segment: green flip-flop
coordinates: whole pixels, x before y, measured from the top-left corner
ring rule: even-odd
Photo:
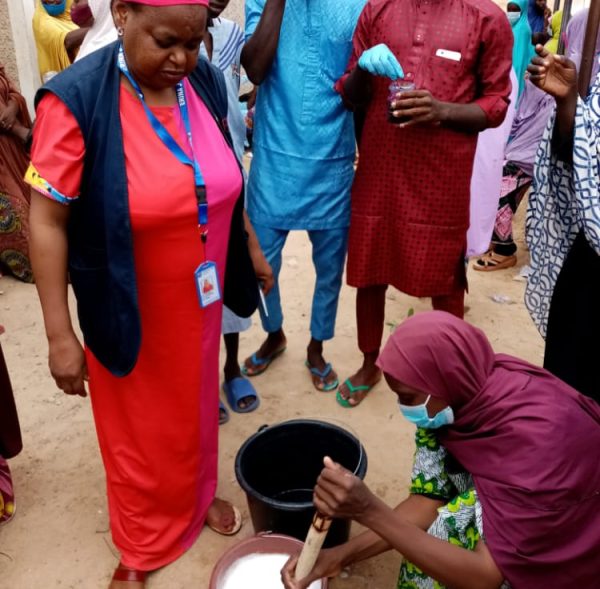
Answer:
[[[369,393],[375,385],[370,386],[368,385],[353,386],[349,378],[344,383],[348,388],[351,397],[359,392],[364,392]],[[336,396],[337,403],[345,408],[354,408],[358,406],[358,404],[354,405],[349,403],[349,399],[346,399],[342,397],[340,392],[338,388]]]

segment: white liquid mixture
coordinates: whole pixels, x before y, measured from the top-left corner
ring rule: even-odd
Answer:
[[[227,571],[218,582],[218,589],[280,589],[284,587],[281,581],[281,570],[289,558],[287,554],[257,554],[249,555],[237,560]],[[322,589],[322,581],[316,581],[310,585],[309,589]]]

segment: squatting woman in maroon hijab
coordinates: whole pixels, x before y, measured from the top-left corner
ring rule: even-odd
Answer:
[[[315,507],[326,515],[351,518],[371,529],[342,546],[323,552],[308,581],[337,573],[349,564],[394,548],[405,556],[398,585],[400,589],[451,587],[455,589],[567,589],[597,586],[600,573],[600,471],[598,453],[600,446],[600,406],[542,369],[511,356],[495,354],[483,332],[444,312],[421,313],[398,327],[377,361],[391,389],[397,394],[403,415],[417,425],[416,450],[410,497],[393,510],[372,494],[361,481],[328,459],[315,490]],[[304,589],[308,583],[293,581],[294,559],[282,571],[287,589]]]

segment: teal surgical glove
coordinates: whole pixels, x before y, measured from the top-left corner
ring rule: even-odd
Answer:
[[[374,75],[385,77],[395,80],[404,77],[404,72],[399,62],[389,48],[384,44],[380,44],[365,51],[359,59],[358,65],[362,69]]]

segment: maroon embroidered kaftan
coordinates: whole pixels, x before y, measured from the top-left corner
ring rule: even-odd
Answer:
[[[477,136],[442,127],[422,126],[403,130],[387,122],[388,78],[372,77],[372,92],[360,145],[360,160],[353,188],[348,269],[348,283],[356,288],[388,283],[413,296],[444,296],[464,285],[464,257],[469,219],[470,182]],[[486,113],[490,127],[497,126],[504,120],[511,88],[510,77],[513,37],[506,15],[490,0],[370,0],[360,18],[354,37],[354,49],[346,76],[352,71],[363,51],[384,42],[397,57],[408,77],[412,76],[418,89],[428,89],[437,100],[456,103],[477,103]],[[336,88],[343,95],[344,76]],[[440,50],[445,54],[456,59],[440,57]]]

